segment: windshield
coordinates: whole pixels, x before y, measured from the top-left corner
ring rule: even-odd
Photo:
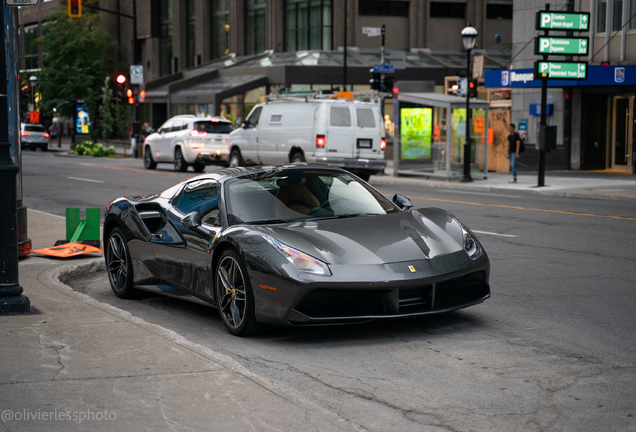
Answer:
[[[217,120],[218,121],[201,121],[194,123],[194,130],[201,132],[213,133],[224,134],[229,134],[233,129],[231,123]]]
[[[291,169],[272,173],[266,173],[251,177],[233,179],[226,183],[228,221],[230,225],[242,223],[277,223],[384,214],[397,212],[396,207],[384,196],[346,173],[318,170]]]

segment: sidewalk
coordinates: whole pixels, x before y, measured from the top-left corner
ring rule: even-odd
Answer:
[[[194,343],[167,329],[135,317],[123,310],[97,301],[64,285],[59,277],[80,265],[102,265],[103,257],[64,261],[43,258],[33,254],[19,261],[20,282],[36,314],[15,316],[0,316],[0,339],[3,343],[0,365],[0,430],[23,431],[115,430],[119,431],[162,430],[229,430],[236,431],[259,430],[347,431],[356,429],[352,424],[261,377],[254,375],[232,359],[213,350]],[[35,249],[51,245],[65,234],[65,218],[29,210],[28,229]]]
[[[447,189],[479,191],[522,192],[546,195],[595,199],[608,199],[636,201],[636,175],[596,172],[556,171],[545,171],[545,186],[537,188],[538,180],[538,172],[518,172],[517,183],[509,183],[512,177],[510,173],[501,173],[489,172],[487,179],[477,179],[469,183],[462,183],[458,180],[448,181],[441,179],[421,177],[393,177],[393,161],[389,161],[384,175],[372,176],[369,182],[375,186],[398,185],[426,186]]]

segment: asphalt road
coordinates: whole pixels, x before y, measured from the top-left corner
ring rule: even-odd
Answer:
[[[506,194],[430,188],[423,186],[380,187],[383,193],[409,195],[416,207],[435,206],[451,211],[476,232],[490,257],[492,298],[481,305],[445,315],[341,327],[271,329],[258,337],[243,339],[228,336],[214,309],[175,300],[149,296],[137,301],[121,301],[111,293],[104,272],[74,282],[75,288],[180,334],[193,341],[230,356],[255,373],[295,389],[362,430],[384,431],[459,430],[554,430],[599,431],[636,429],[636,322],[634,318],[636,277],[635,262],[636,226],[634,202],[561,198],[516,192]],[[154,171],[144,171],[141,160],[62,157],[50,153],[26,152],[23,159],[24,202],[29,208],[63,216],[66,207],[104,207],[111,199],[123,195],[141,195],[157,192],[195,175],[192,171],[180,175],[166,165]]]

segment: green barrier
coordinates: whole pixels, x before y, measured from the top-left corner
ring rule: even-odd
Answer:
[[[66,238],[72,243],[80,241],[100,241],[100,208],[86,208],[86,220],[80,219],[80,208],[66,208]]]

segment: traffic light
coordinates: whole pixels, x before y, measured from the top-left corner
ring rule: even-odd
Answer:
[[[476,98],[477,96],[477,91],[478,81],[474,79],[470,79],[472,80],[468,80],[468,97],[471,98]]]
[[[369,81],[371,85],[372,90],[375,90],[380,91],[382,86],[381,79],[381,75],[382,74],[373,72],[373,68],[369,71],[372,72],[372,79]]]
[[[133,105],[135,102],[135,94],[134,90],[133,90],[129,88],[129,89],[126,90],[126,95],[128,103],[128,104]]]
[[[384,92],[391,93],[393,92],[393,88],[395,81],[395,77],[393,76],[385,76],[381,87],[382,87],[381,91]]]
[[[122,89],[118,89],[117,98],[117,103],[122,105],[126,103],[125,91]]]
[[[122,85],[125,84],[126,80],[127,80],[125,75],[123,74],[118,74],[116,78],[116,83],[117,81],[118,85]]]
[[[81,4],[81,0],[68,0],[68,17],[77,18],[81,17],[82,15]]]
[[[117,88],[117,100],[118,104],[126,104],[126,92],[124,86],[125,82],[126,84],[127,79],[125,75],[120,73],[116,76]]]

